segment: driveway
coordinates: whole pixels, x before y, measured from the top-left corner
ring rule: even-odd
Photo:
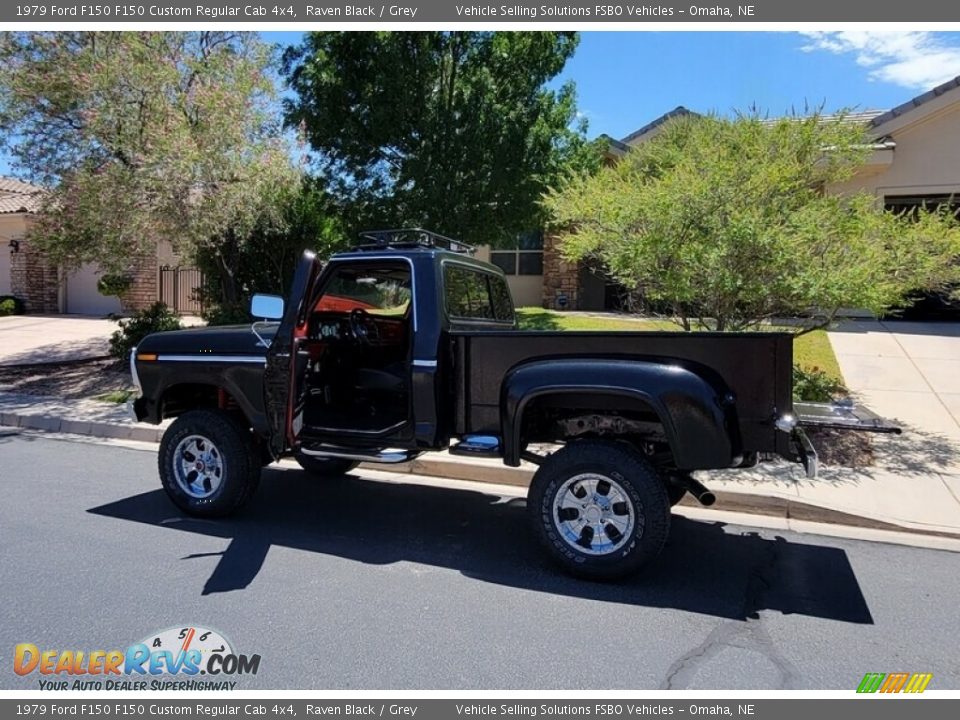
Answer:
[[[899,321],[851,321],[842,323],[829,337],[848,387],[864,403],[883,416],[898,419],[921,431],[960,442],[960,323],[922,323]]]
[[[37,315],[21,315],[17,316],[0,317],[0,366],[45,363],[107,356],[109,349],[108,338],[118,327],[116,323],[105,319],[74,315],[41,316]]]

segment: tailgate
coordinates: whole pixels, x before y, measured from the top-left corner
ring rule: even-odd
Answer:
[[[806,428],[823,428],[900,434],[902,428],[877,415],[866,407],[855,405],[851,402],[824,403],[806,402],[795,402],[793,406],[794,414],[799,425]]]

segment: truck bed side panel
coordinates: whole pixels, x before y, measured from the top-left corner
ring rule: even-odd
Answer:
[[[456,395],[462,407],[456,407],[456,430],[461,433],[500,433],[500,392],[503,379],[513,367],[536,360],[569,357],[586,357],[652,360],[677,364],[697,370],[713,382],[725,385],[735,395],[735,405],[744,450],[770,452],[777,451],[779,439],[772,423],[775,416],[791,411],[792,337],[781,333],[561,332],[489,331],[477,332],[456,331],[452,334],[458,371]]]

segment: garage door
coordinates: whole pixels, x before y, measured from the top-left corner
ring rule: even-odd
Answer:
[[[11,294],[11,267],[10,250],[6,247],[0,246],[0,295],[4,295]]]
[[[103,296],[97,290],[98,271],[95,265],[86,264],[66,278],[66,313],[100,316],[120,312],[121,306],[118,298]]]

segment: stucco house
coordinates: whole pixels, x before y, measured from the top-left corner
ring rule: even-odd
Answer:
[[[874,143],[871,155],[853,178],[842,184],[825,188],[829,193],[845,193],[865,190],[873,194],[889,208],[899,210],[948,202],[959,205],[960,195],[960,76],[887,111],[866,111],[851,115],[852,120],[865,123]],[[543,241],[541,262],[542,276],[512,274],[510,282],[519,299],[518,304],[536,304],[557,309],[601,310],[618,308],[620,290],[602,275],[584,266],[565,262],[560,256],[554,238],[546,237]],[[614,163],[627,152],[656,136],[671,119],[696,113],[679,106],[621,139],[608,138],[607,162]],[[531,289],[538,284],[542,291],[541,297],[535,298]]]
[[[98,291],[99,270],[95,264],[86,264],[69,273],[53,264],[30,242],[29,231],[42,207],[43,188],[18,180],[0,176],[0,295],[13,295],[23,300],[29,313],[66,313],[102,316],[145,308],[161,298],[172,306],[179,303],[188,311],[196,310],[190,299],[190,288],[178,288],[178,260],[168,242],[157,243],[156,251],[135,264],[130,273],[132,281],[131,287],[121,298],[105,296]]]

